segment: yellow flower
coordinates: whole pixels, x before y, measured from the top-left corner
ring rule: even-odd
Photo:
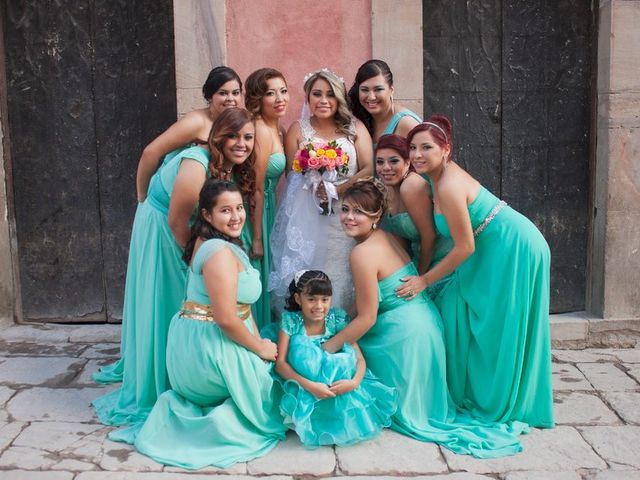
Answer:
[[[325,150],[321,148],[317,149],[319,150],[316,150],[316,155],[319,157],[323,156],[324,154],[325,156]]]
[[[296,158],[293,162],[292,167],[293,171],[297,172],[295,173],[300,173],[302,172],[302,168],[300,166],[299,160],[297,159]]]
[[[335,150],[334,149],[330,149],[326,151],[326,155],[329,159],[333,159],[336,158],[337,155]]]
[[[347,155],[343,153],[342,156],[342,160],[343,164],[347,164],[348,162],[348,155]]]

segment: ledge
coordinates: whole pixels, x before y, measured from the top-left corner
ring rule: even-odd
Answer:
[[[640,318],[603,319],[595,317],[586,311],[550,315],[552,346],[556,348],[616,347],[621,348],[633,347],[640,344]]]

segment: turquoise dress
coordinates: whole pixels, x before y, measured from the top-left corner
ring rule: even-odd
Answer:
[[[167,367],[172,389],[162,394],[140,430],[131,432],[129,437],[110,438],[132,442],[139,451],[161,463],[195,470],[210,465],[223,468],[264,455],[284,439],[286,430],[278,410],[279,388],[271,375],[273,363],[264,361],[252,352],[229,339],[213,320],[190,318],[188,312],[183,311],[176,314],[171,322],[167,351]],[[246,254],[237,246],[220,239],[212,239],[203,243],[196,253],[189,273],[186,300],[203,305],[210,304],[202,274],[202,268],[208,259],[223,248],[230,248],[245,267],[238,275],[237,299],[240,314],[242,307],[255,302],[261,294],[259,272],[252,267]],[[249,314],[243,324],[253,333],[252,318]]]
[[[436,298],[444,323],[449,387],[455,403],[472,411],[474,415],[489,420],[504,422],[516,420],[538,427],[550,427],[554,426],[549,323],[550,265],[550,251],[545,239],[532,222],[518,212],[505,205],[487,225],[485,221],[499,202],[496,197],[482,186],[477,198],[467,207],[474,232],[481,224],[487,227],[475,236],[475,252],[455,270],[452,279]],[[451,237],[444,215],[435,214],[435,223],[438,234]]]
[[[264,254],[261,260],[252,259],[251,264],[260,271],[261,282],[264,287],[262,295],[253,305],[252,309],[255,321],[259,329],[260,329],[272,322],[271,302],[268,287],[268,280],[272,263],[270,243],[270,239],[277,207],[276,188],[279,180],[285,169],[286,163],[286,158],[283,152],[276,152],[269,156],[264,185],[264,200],[262,224],[262,238]],[[250,251],[253,237],[252,226],[248,217],[242,232],[241,239],[245,247],[246,251]]]
[[[418,122],[422,122],[422,119],[418,115],[413,112],[409,110],[406,110],[395,113],[392,117],[384,130],[381,135],[392,134],[394,133],[401,119],[407,116],[409,116],[414,119]],[[375,150],[377,143],[373,143],[373,149]]]
[[[515,454],[523,449],[516,435],[526,430],[525,426],[517,423],[510,425],[485,422],[472,418],[468,412],[458,411],[448,391],[446,376],[445,344],[443,339],[441,318],[433,302],[423,293],[410,300],[397,297],[395,289],[402,284],[401,277],[418,274],[414,265],[410,263],[379,282],[379,305],[376,323],[358,342],[370,369],[384,384],[395,387],[398,391],[398,409],[393,418],[392,429],[422,441],[437,443],[458,454],[469,454],[479,458],[489,458]]]
[[[381,224],[382,229],[399,237],[409,240],[411,257],[417,269],[420,261],[421,245],[421,237],[419,232],[407,211],[395,214],[386,214],[383,218]],[[453,242],[451,238],[437,235],[431,262],[428,268],[431,268],[441,261],[449,252],[453,246]],[[452,276],[449,274],[426,288],[428,295],[433,299],[444,287]]]
[[[182,250],[175,240],[167,219],[172,189],[183,159],[196,160],[208,174],[209,152],[202,147],[194,146],[177,150],[166,156],[162,164],[151,180],[146,200],[138,205],[132,229],[125,287],[121,341],[120,360],[94,374],[94,379],[101,384],[118,381],[121,374],[122,387],[93,401],[99,421],[110,426],[141,422],[145,418],[160,394],[169,388],[165,361],[167,334],[171,319],[180,306],[184,296],[187,268],[182,258]]]
[[[280,405],[280,410],[285,419],[285,424],[295,430],[304,445],[311,448],[327,445],[345,446],[376,437],[384,427],[391,425],[391,416],[395,413],[397,405],[397,394],[395,390],[382,384],[368,369],[359,387],[352,391],[332,398],[318,399],[304,389],[294,380],[285,381],[277,377],[283,386],[284,393]],[[282,317],[280,327],[290,338],[287,359],[290,366],[299,374],[309,380],[329,385],[338,380],[353,378],[356,372],[356,353],[351,345],[345,344],[342,350],[331,355],[322,349],[321,344],[346,327],[348,318],[344,310],[332,308],[325,319],[325,334],[317,336],[308,336],[305,330],[303,317],[300,312],[285,312]]]

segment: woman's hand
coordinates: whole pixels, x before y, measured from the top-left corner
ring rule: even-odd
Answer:
[[[264,252],[262,240],[256,240],[255,237],[252,241],[252,245],[250,253],[250,258],[253,259],[260,259],[264,256]]]
[[[270,340],[266,339],[260,339],[260,346],[256,354],[261,358],[268,361],[275,361],[277,356],[277,345]]]
[[[355,390],[360,383],[353,379],[349,379],[347,380],[339,380],[331,384],[330,388],[328,389],[336,395],[340,395]]]
[[[333,392],[328,385],[322,383],[316,382],[311,382],[306,386],[306,390],[310,393],[316,398],[321,399],[332,398],[336,396],[336,393]]]
[[[427,273],[421,276],[407,276],[400,279],[404,283],[396,289],[396,294],[398,297],[405,298],[408,300],[415,298],[419,294],[428,286],[428,282],[426,278]]]

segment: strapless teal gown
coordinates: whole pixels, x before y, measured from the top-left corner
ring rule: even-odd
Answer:
[[[401,119],[407,116],[411,117],[420,123],[422,120],[418,115],[413,112],[409,110],[403,110],[405,111],[396,112],[392,117],[384,130],[381,135],[390,134],[394,133]],[[373,149],[375,150],[377,143],[373,143]]]
[[[550,427],[554,426],[549,323],[550,265],[549,248],[544,238],[532,222],[511,208],[505,206],[475,239],[475,252],[454,271],[453,278],[435,299],[444,321],[449,389],[455,402],[480,418],[503,422],[517,420],[538,427]],[[467,208],[474,230],[485,220],[499,200],[483,187],[476,198]],[[439,234],[451,237],[444,215],[435,214],[435,224]]]
[[[376,323],[358,342],[362,350],[369,368],[385,385],[392,386],[398,390],[398,409],[393,418],[392,429],[422,441],[435,442],[459,454],[470,454],[479,458],[489,458],[515,454],[523,449],[516,435],[525,430],[525,426],[516,423],[509,425],[478,421],[463,411],[458,411],[448,391],[445,352],[440,315],[432,301],[423,293],[410,300],[396,297],[395,289],[402,283],[400,278],[417,274],[415,266],[410,263],[379,282],[379,308]]]
[[[203,148],[195,146],[177,150],[166,156],[162,164],[151,180],[146,200],[138,205],[132,231],[126,277],[121,340],[120,360],[94,374],[94,379],[99,383],[117,382],[122,374],[122,387],[93,401],[98,418],[103,424],[120,425],[139,422],[144,419],[160,394],[169,388],[165,362],[167,333],[171,319],[180,306],[184,297],[187,267],[182,258],[182,250],[175,240],[167,219],[171,192],[181,164],[184,159],[194,160],[201,164],[208,174],[209,152]]]
[[[142,453],[161,463],[195,470],[210,465],[223,468],[264,455],[285,438],[286,429],[278,410],[280,388],[271,375],[273,363],[264,361],[252,352],[229,339],[214,321],[192,319],[177,313],[172,320],[167,348],[167,367],[172,389],[162,394],[142,427],[120,433],[112,432],[110,439],[131,442]],[[205,241],[196,253],[188,277],[187,300],[202,304],[210,304],[201,271],[206,260],[223,248],[230,248],[246,269],[238,274],[237,303],[250,304],[259,298],[261,291],[259,272],[252,267],[246,254],[237,246],[219,239]],[[244,323],[247,329],[254,331],[250,316]]]
[[[395,214],[386,214],[383,218],[381,224],[382,229],[399,237],[406,239],[410,242],[411,255],[413,263],[418,267],[420,259],[421,247],[420,241],[421,239],[420,234],[408,212],[402,212]],[[449,252],[453,246],[453,242],[451,238],[437,235],[432,256],[432,260],[429,267],[431,268],[441,261]],[[426,291],[432,300],[444,287],[452,276],[448,275],[430,285]]]
[[[252,265],[260,271],[260,276],[263,287],[263,292],[260,298],[253,305],[252,310],[257,325],[260,329],[272,322],[271,302],[268,287],[268,280],[272,264],[270,244],[270,240],[277,207],[276,188],[279,180],[285,169],[286,159],[284,153],[279,152],[270,154],[265,178],[264,193],[264,203],[262,225],[262,239],[264,254],[261,260],[251,260]],[[241,239],[248,253],[252,245],[253,235],[251,222],[248,217],[242,232]]]
[[[282,384],[284,392],[280,405],[281,414],[284,416],[286,425],[295,430],[304,445],[311,448],[327,445],[345,446],[374,438],[385,428],[391,424],[391,416],[395,413],[397,406],[397,394],[395,390],[382,384],[368,369],[359,387],[352,391],[333,398],[318,399],[301,387],[296,381],[291,380],[283,381],[280,376],[275,376]],[[356,353],[351,345],[345,344],[342,350],[333,354],[326,353],[320,345],[347,326],[347,316],[344,310],[332,308],[325,321],[325,334],[311,337],[306,334],[303,318],[299,312],[284,312],[280,327],[290,338],[287,360],[289,364],[296,372],[309,380],[329,385],[338,380],[353,378],[356,372]]]

